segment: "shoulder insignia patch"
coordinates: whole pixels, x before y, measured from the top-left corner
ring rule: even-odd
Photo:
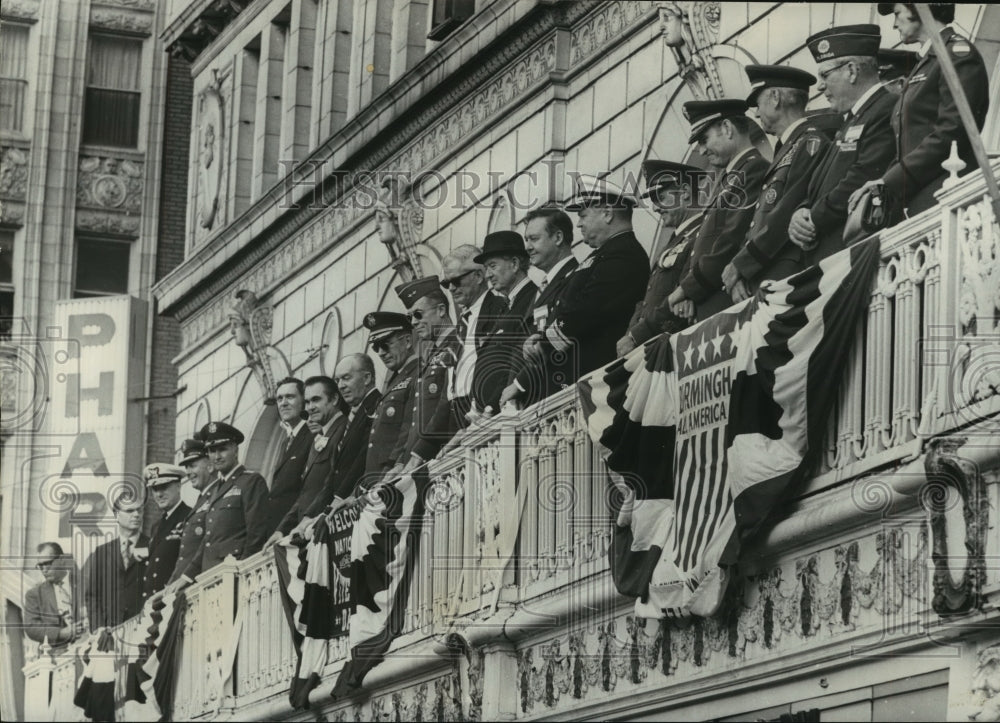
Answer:
[[[777,200],[778,194],[777,189],[771,187],[766,191],[765,196],[765,202],[769,204],[774,204]]]
[[[822,143],[821,139],[817,137],[810,137],[806,139],[805,146],[806,151],[810,157],[815,156],[818,152]]]

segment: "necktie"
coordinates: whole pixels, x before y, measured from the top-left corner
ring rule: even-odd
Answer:
[[[783,144],[782,140],[779,139],[776,144],[774,149],[774,153],[777,154],[780,150],[781,149]]]
[[[543,292],[549,283],[549,280],[547,276],[546,276],[542,281],[540,285],[539,286],[539,293]]]
[[[468,323],[471,316],[471,310],[466,310],[461,313],[460,318],[460,322],[458,326],[458,334],[463,343],[465,342],[468,331]]]
[[[130,539],[123,539],[121,545],[121,549],[124,567],[128,569],[132,561],[131,552],[132,543]]]

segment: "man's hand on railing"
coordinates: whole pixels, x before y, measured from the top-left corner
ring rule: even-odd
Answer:
[[[803,250],[808,251],[815,247],[817,242],[816,237],[816,229],[811,217],[811,213],[809,209],[803,207],[796,210],[790,221],[788,232],[791,240]]]
[[[541,355],[541,342],[543,335],[539,333],[534,333],[526,339],[522,346],[522,353],[525,358],[530,360],[539,358]]]
[[[743,279],[739,279],[731,286],[727,288],[734,303],[738,303],[748,298],[752,295],[746,283]]]
[[[675,315],[688,321],[694,321],[695,317],[695,306],[693,301],[686,298],[683,288],[678,287],[669,295],[668,300],[671,310]]]
[[[502,390],[499,403],[502,410],[508,402],[513,403],[519,408],[521,408],[517,398],[521,393],[521,391],[515,383],[511,383]]]
[[[884,185],[882,179],[870,180],[851,194],[848,203],[848,212],[849,214],[853,212],[855,208],[871,190]]]
[[[623,357],[636,348],[636,343],[630,332],[628,332],[616,342],[616,352],[619,357]]]
[[[275,531],[268,540],[264,543],[263,550],[268,550],[280,541],[284,536],[280,531]]]

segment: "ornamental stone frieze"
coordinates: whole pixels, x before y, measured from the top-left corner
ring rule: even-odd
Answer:
[[[28,171],[29,150],[25,148],[12,146],[1,146],[0,151],[0,200],[7,201],[22,201],[26,199]]]
[[[197,100],[196,134],[198,139],[197,172],[195,195],[195,205],[197,217],[197,227],[194,231],[197,240],[208,235],[224,222],[224,198],[221,190],[225,187],[228,164],[228,138],[226,132],[226,99],[229,95],[228,80],[231,67],[224,72],[213,72],[212,82],[199,93]]]
[[[371,697],[367,700],[338,708],[327,714],[326,719],[332,722],[340,722],[364,720],[384,722],[405,720],[416,721],[474,721],[480,719],[463,704],[463,685],[456,666],[445,674],[419,684],[406,687],[391,693]]]
[[[40,5],[40,0],[5,0],[0,6],[0,17],[16,20],[33,22],[38,20]]]
[[[682,683],[699,674],[725,673],[735,665],[746,665],[779,656],[806,643],[832,645],[840,635],[852,634],[852,640],[861,645],[854,632],[870,631],[877,637],[887,633],[905,634],[919,629],[920,615],[927,605],[927,533],[923,524],[889,527],[873,535],[812,554],[749,577],[733,590],[722,614],[715,617],[684,620],[649,620],[625,614],[522,647],[518,652],[516,683],[522,715],[538,715],[582,701],[594,702],[613,694],[627,694]]]
[[[145,182],[145,169],[141,154],[135,157],[120,157],[105,155],[82,155],[79,162],[76,195],[76,227],[81,230],[131,236],[137,236],[139,232]]]
[[[116,10],[93,8],[90,15],[90,23],[91,27],[100,29],[148,36],[152,34],[154,17],[151,13],[135,12],[122,9]]]
[[[649,8],[648,3],[630,0],[625,2],[607,3],[573,30],[571,37],[571,48],[570,53],[571,63],[575,65],[584,61],[599,52],[610,39],[615,38],[645,17]]]

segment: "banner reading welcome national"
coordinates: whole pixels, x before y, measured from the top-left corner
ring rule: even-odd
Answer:
[[[819,450],[852,339],[870,298],[870,285],[879,260],[878,241],[873,239],[843,251],[783,281],[766,283],[756,297],[674,335],[663,335],[578,382],[591,436],[599,447],[623,499],[610,555],[613,578],[620,593],[637,598],[636,613],[644,617],[711,615],[719,608],[730,568],[737,562],[741,545],[756,532],[789,487],[801,478]]]

